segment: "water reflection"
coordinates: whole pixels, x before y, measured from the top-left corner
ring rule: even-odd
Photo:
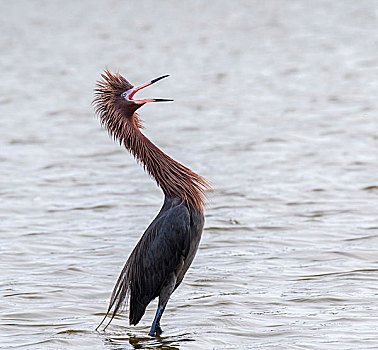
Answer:
[[[132,349],[158,349],[175,350],[179,349],[181,344],[186,344],[195,340],[190,337],[190,334],[185,334],[174,336],[160,336],[156,337],[142,336],[136,336],[132,333],[128,333],[123,336],[109,336],[104,339],[104,343],[109,349],[116,350],[122,350],[131,348],[125,344],[130,344]]]

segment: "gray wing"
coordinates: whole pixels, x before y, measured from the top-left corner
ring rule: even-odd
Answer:
[[[140,240],[130,255],[118,279],[113,291],[106,316],[113,308],[113,314],[109,324],[127,299],[127,297],[130,293],[129,314],[129,318],[130,324],[134,325],[138,323],[142,317],[148,304],[159,295],[160,291],[169,275],[175,270],[182,260],[182,257],[186,258],[188,254],[190,246],[190,215],[186,206],[182,204],[160,212],[144,233]]]
[[[143,315],[146,307],[150,301],[159,296],[160,291],[170,274],[175,271],[178,266],[181,262],[188,254],[190,243],[190,216],[187,208],[183,204],[170,209],[150,225],[146,232],[146,242],[141,242],[142,248],[136,258],[137,264],[141,267],[135,276],[131,287],[130,302],[130,315],[129,313],[130,324],[137,324]]]

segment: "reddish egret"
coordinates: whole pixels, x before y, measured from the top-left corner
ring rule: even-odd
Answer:
[[[173,101],[168,99],[134,99],[134,93],[168,76],[162,76],[142,85],[135,87],[119,74],[106,70],[97,84],[95,91],[94,105],[96,113],[99,117],[102,125],[106,127],[111,136],[118,141],[142,164],[144,168],[154,179],[163,192],[165,197],[163,205],[157,216],[148,227],[131,253],[117,281],[112,293],[106,315],[99,326],[103,323],[108,314],[113,310],[111,318],[105,329],[129,297],[129,323],[136,326],[142,317],[148,304],[159,296],[157,311],[149,335],[152,336],[161,334],[160,320],[170,297],[173,292],[180,284],[193,260],[199,245],[204,223],[203,211],[205,196],[205,190],[211,188],[205,179],[171,158],[163,152],[141,133],[142,121],[135,111],[148,102]]]

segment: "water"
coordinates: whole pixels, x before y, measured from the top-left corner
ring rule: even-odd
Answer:
[[[279,1],[155,2],[151,1],[125,2],[2,1],[1,6],[0,161],[1,234],[0,285],[0,348],[10,349],[376,349],[378,342],[378,231],[377,98],[378,6],[376,1]],[[93,85],[105,65],[123,74],[136,85],[166,73],[172,77],[155,85],[139,96],[175,98],[175,103],[144,106],[140,111],[146,122],[146,134],[162,149],[212,182],[216,192],[210,193],[205,230],[199,252],[181,287],[174,293],[162,321],[163,337],[153,339],[147,335],[157,304],[151,304],[138,327],[128,327],[126,313],[116,319],[105,333],[93,331],[103,316],[113,285],[130,251],[163,202],[161,192],[123,148],[112,142],[94,117],[91,103]]]

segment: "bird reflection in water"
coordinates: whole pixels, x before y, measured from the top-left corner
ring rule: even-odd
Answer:
[[[138,337],[129,333],[126,337],[124,336],[120,336],[108,337],[104,339],[104,343],[107,348],[111,348],[113,350],[124,350],[130,347],[125,347],[127,343],[130,344],[133,349],[155,349],[178,350],[181,344],[186,345],[190,342],[194,342],[194,339],[188,337],[188,334],[184,334],[175,336],[165,336],[167,337],[158,336],[153,338],[149,337],[143,336]]]

